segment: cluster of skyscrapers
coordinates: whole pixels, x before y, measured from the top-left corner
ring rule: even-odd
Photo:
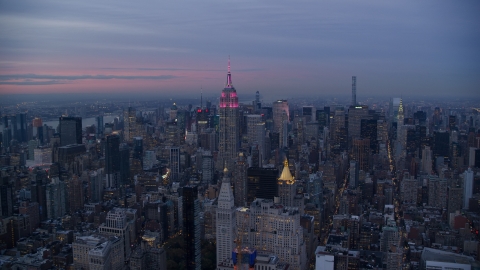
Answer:
[[[387,102],[362,103],[357,100],[357,78],[352,76],[352,98],[348,105],[324,101],[320,102],[281,99],[268,103],[263,102],[257,90],[254,101],[241,103],[233,84],[229,61],[226,84],[215,104],[209,101],[195,105],[179,102],[134,104],[104,112],[108,105],[90,105],[81,114],[91,114],[92,123],[84,125],[86,119],[72,115],[59,116],[57,128],[42,122],[42,115],[14,111],[2,112],[0,171],[0,263],[7,269],[218,269],[471,269],[477,267],[480,254],[478,232],[480,225],[480,111],[474,107],[441,106],[395,98]],[[215,245],[215,254],[202,250]],[[104,121],[109,114],[118,116],[111,121]]]

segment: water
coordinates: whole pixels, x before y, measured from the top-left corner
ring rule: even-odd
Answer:
[[[92,117],[88,118],[83,118],[82,121],[82,128],[84,128],[87,126],[96,125],[96,117]],[[104,119],[104,124],[107,123],[112,123],[116,117],[120,117],[117,115],[108,115],[103,117]],[[59,122],[58,120],[55,120],[51,121],[47,121],[42,123],[45,124],[54,128],[55,129],[57,129]],[[3,131],[3,124],[0,124],[0,131]]]

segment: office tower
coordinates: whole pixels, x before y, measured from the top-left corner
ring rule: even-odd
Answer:
[[[417,205],[418,183],[418,182],[412,175],[411,177],[409,173],[405,173],[403,178],[401,182],[400,189],[401,201],[403,204],[407,204],[415,206]]]
[[[284,160],[284,166],[281,174],[279,178],[278,179],[278,197],[280,198],[280,202],[282,205],[290,207],[294,205],[294,198],[296,194],[296,189],[295,180],[292,175],[289,168],[288,164],[288,160]]]
[[[102,169],[97,169],[99,170],[94,170],[90,172],[88,172],[88,202],[91,203],[97,203],[102,201],[102,198],[104,183],[102,175],[103,174]]]
[[[136,111],[133,107],[128,107],[128,108],[124,110],[124,140],[127,142],[131,142],[134,136],[136,136]]]
[[[297,207],[286,207],[280,204],[276,204],[271,200],[258,198],[250,204],[250,209],[242,208],[238,208],[236,213],[237,217],[236,222],[238,233],[242,233],[242,246],[254,247],[260,253],[272,254],[277,256],[282,262],[290,264],[288,269],[300,270],[307,268],[307,259],[306,244],[303,235],[303,229],[300,223],[301,215]]]
[[[456,126],[456,116],[454,115],[449,115],[448,118],[448,126],[450,131],[456,130],[457,129]]]
[[[40,140],[40,144],[44,144],[43,131],[43,127],[42,118],[35,117],[32,121],[33,132],[33,136],[34,134],[39,142]]]
[[[354,138],[352,142],[352,159],[358,162],[359,170],[364,170],[362,171],[368,172],[370,169],[370,140],[368,139],[356,139]]]
[[[178,109],[176,103],[173,103],[173,104],[170,109],[169,120],[171,121],[175,121],[177,119],[177,115]]]
[[[357,105],[356,96],[356,76],[352,76],[352,102],[351,106],[355,106]]]
[[[432,172],[432,154],[429,146],[425,146],[422,150],[422,156],[421,167],[421,171],[427,173],[427,174],[431,174]]]
[[[279,134],[279,147],[288,147],[288,141],[287,143],[288,135],[289,112],[289,106],[287,100],[278,100],[273,103],[273,119],[274,129],[273,131]]]
[[[99,138],[103,136],[104,132],[104,121],[103,116],[97,116],[96,119],[96,130],[97,138]]]
[[[20,142],[26,142],[27,140],[27,126],[26,113],[20,113],[16,115],[17,128],[17,133],[18,135],[16,139]]]
[[[59,118],[60,146],[64,146],[72,144],[82,144],[82,117],[63,117],[63,116]]]
[[[202,172],[202,179],[203,183],[207,184],[213,184],[214,176],[214,164],[213,157],[210,151],[204,151],[202,155],[202,162],[201,166]]]
[[[149,170],[153,168],[153,167],[156,163],[156,155],[155,151],[151,150],[145,151],[145,152],[143,160],[143,170]]]
[[[429,206],[438,208],[442,208],[442,209],[447,207],[447,180],[445,179],[441,179],[437,177],[433,176],[430,176],[428,180],[428,204]]]
[[[336,107],[333,116],[333,120],[330,124],[331,128],[330,127],[330,132],[332,140],[332,151],[336,153],[347,150],[348,142],[345,112],[343,107]]]
[[[365,119],[369,118],[369,113],[368,106],[364,105],[360,106],[350,107],[348,111],[348,137],[350,142],[353,138],[360,138],[361,136],[361,123],[363,119]]]
[[[426,116],[426,112],[422,111],[418,111],[414,113],[414,119],[415,125],[425,126],[426,125],[426,121],[427,117]]]
[[[473,182],[474,174],[470,167],[464,173],[464,190],[463,194],[464,200],[463,207],[464,209],[468,209],[469,207],[469,201],[471,197],[472,199],[473,193]]]
[[[120,174],[120,185],[125,186],[125,185],[129,185],[131,184],[130,175],[130,152],[129,148],[127,144],[121,144],[119,150],[119,154],[120,158],[119,162],[120,166],[119,170]]]
[[[179,177],[180,169],[180,148],[178,147],[170,147],[168,148],[169,154],[169,167],[171,175],[171,180],[174,181],[178,181]]]
[[[464,189],[458,186],[454,186],[456,187],[448,187],[448,191],[447,189],[448,194],[447,213],[449,214],[454,213],[462,209],[464,204],[463,199],[462,201]]]
[[[117,134],[113,134],[106,137],[105,156],[105,163],[106,183],[105,187],[110,188],[115,188],[119,187],[120,183],[120,174],[119,176],[120,168],[120,152],[119,148],[120,144],[120,138]]]
[[[10,144],[12,140],[11,129],[12,128],[6,127],[8,128],[4,128],[2,134],[2,150],[5,154],[6,153],[10,152]]]
[[[46,186],[46,210],[48,219],[55,219],[61,217],[66,214],[66,193],[65,195],[66,190],[65,183],[57,177],[53,177],[51,180],[51,183]]]
[[[248,164],[245,157],[243,153],[240,152],[235,165],[235,169],[232,176],[233,180],[234,194],[235,199],[234,202],[235,206],[240,207],[246,205],[247,197],[246,198],[247,186],[247,174]]]
[[[395,246],[399,247],[400,241],[400,233],[397,227],[393,226],[386,226],[382,228],[384,229],[383,230],[380,242],[380,250],[383,252],[388,252],[391,246],[395,245]]]
[[[182,211],[183,209],[183,228],[185,255],[184,260],[186,264],[185,269],[190,270],[201,270],[201,254],[200,215],[200,203],[198,199],[198,190],[197,186],[185,186],[183,188]],[[218,218],[216,222],[219,222]]]
[[[12,187],[9,185],[5,184],[1,184],[0,187],[0,217],[8,217],[12,215],[13,214],[14,194],[12,194]]]
[[[225,165],[230,171],[233,171],[233,162],[237,155],[237,151],[239,142],[239,114],[237,93],[232,83],[230,68],[230,59],[228,65],[227,81],[226,85],[222,92],[220,99],[219,110],[220,117],[219,118],[219,149],[216,167],[218,169],[223,169]]]
[[[105,223],[99,226],[98,230],[100,234],[108,236],[115,236],[120,237],[123,247],[123,257],[126,258],[130,257],[131,251],[131,231],[134,230],[133,223],[127,220],[127,208],[114,208],[108,212]]]
[[[247,204],[249,204],[257,198],[264,198],[273,200],[274,198],[278,196],[278,184],[277,186],[278,169],[274,168],[261,168],[251,167],[247,169]]]
[[[143,137],[134,137],[133,142],[133,158],[138,159],[143,159]]]
[[[357,161],[353,160],[351,161],[350,162],[349,177],[349,181],[348,188],[351,189],[356,189],[358,185],[359,181],[359,166]]]
[[[362,119],[361,122],[361,133],[360,137],[364,139],[369,139],[370,141],[370,149],[371,153],[378,153],[378,146],[379,142],[378,135],[378,121],[382,121],[383,120],[369,119]]]
[[[236,231],[235,220],[235,212],[234,197],[229,177],[228,176],[228,171],[225,167],[223,178],[221,182],[221,187],[218,199],[218,205],[216,213],[217,216],[216,221],[216,251],[217,265],[231,265],[231,258],[232,252],[235,248],[234,243]]]
[[[67,186],[67,192],[68,196],[67,196],[69,203],[69,213],[72,214],[79,210],[83,209],[84,205],[84,194],[83,183],[82,179],[77,176],[78,175],[73,175],[69,180]]]
[[[20,202],[19,211],[20,214],[27,215],[30,217],[30,231],[32,232],[36,230],[39,226],[40,222],[39,209],[39,204],[36,202],[30,202],[29,200],[25,200]],[[3,201],[2,204],[3,206]]]
[[[258,139],[258,135],[255,133],[257,132],[256,125],[262,123],[262,116],[257,114],[253,114],[251,115],[246,115],[247,129],[246,127],[247,131],[248,143],[251,145]]]
[[[450,146],[449,148],[450,137],[448,132],[444,131],[435,131],[433,134],[433,155],[436,160],[437,157],[441,157],[448,158],[449,156],[449,152]]]
[[[34,160],[34,152],[35,148],[39,147],[38,146],[38,141],[36,140],[30,140],[28,143],[28,159],[30,160]]]
[[[198,133],[202,133],[206,131],[207,128],[209,128],[209,109],[207,108],[198,108],[197,111],[196,115],[196,119],[197,129]]]

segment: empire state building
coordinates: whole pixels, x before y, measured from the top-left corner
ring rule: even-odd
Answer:
[[[216,167],[221,169],[225,167],[229,170],[233,172],[234,161],[237,155],[239,139],[239,131],[238,127],[239,123],[239,116],[238,99],[236,91],[232,84],[232,81],[230,69],[230,59],[228,62],[228,69],[226,85],[221,94],[219,108],[219,152]]]

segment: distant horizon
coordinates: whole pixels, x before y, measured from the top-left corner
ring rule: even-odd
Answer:
[[[476,97],[480,92],[480,29],[477,25],[480,2],[467,0],[462,2],[444,0],[432,2],[406,1],[388,2],[377,0],[362,2],[352,0],[317,2],[263,1],[229,2],[214,0],[198,2],[167,2],[147,0],[139,3],[107,0],[103,2],[88,0],[79,2],[22,0],[0,2],[0,94],[28,94],[81,93],[113,95],[158,96],[170,97],[197,95],[201,90],[206,96],[220,93],[226,81],[227,61],[230,56],[233,84],[241,94],[259,91],[268,99],[296,96],[350,95],[352,75],[357,77],[357,97],[365,96]]]
[[[173,103],[177,100],[196,100],[200,101],[201,97],[201,91],[194,93],[174,93],[170,94],[158,93],[69,93],[48,93],[30,94],[26,93],[16,94],[4,94],[0,93],[0,103],[16,102],[49,101],[118,101],[128,102],[129,101],[151,101],[151,98],[168,100],[169,98]],[[401,98],[407,101],[413,100],[418,101],[460,101],[464,100],[473,101],[480,101],[480,95],[463,96],[453,95],[372,95],[368,96],[360,94],[357,87],[357,101],[361,103],[365,100],[370,99],[389,101],[392,98]],[[307,98],[322,99],[340,99],[348,103],[351,98],[351,93],[346,94],[320,94],[312,95],[295,93],[290,96],[284,95],[275,97],[271,96],[264,96],[260,90],[261,99],[265,102],[270,103],[276,100],[281,99],[294,100]],[[216,93],[208,93],[203,92],[203,99],[204,105],[208,100],[215,104],[220,96],[221,90]],[[255,92],[245,93],[238,91],[239,101],[243,103],[255,100]]]

